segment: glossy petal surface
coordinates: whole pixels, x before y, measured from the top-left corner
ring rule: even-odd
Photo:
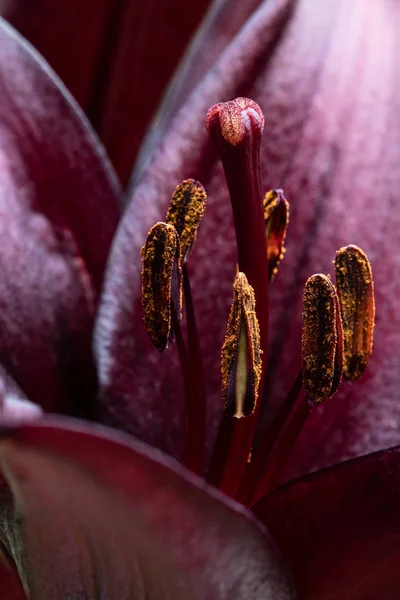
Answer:
[[[2,100],[0,104],[0,270],[2,274],[0,289],[0,361],[28,397],[48,410],[76,410],[85,413],[85,398],[90,398],[94,378],[90,354],[90,340],[96,295],[101,284],[106,256],[119,215],[118,190],[112,170],[103,156],[103,152],[80,112],[56,77],[29,46],[5,23],[0,22],[0,87]]]
[[[400,448],[390,450],[353,460],[293,482],[284,486],[256,505],[254,512],[270,530],[291,569],[300,600],[397,600],[400,587],[400,516],[398,508],[400,500]]]
[[[40,406],[29,401],[24,395],[22,391],[0,364],[0,427],[21,425],[25,423],[39,419],[43,415],[43,411]]]
[[[187,598],[201,599],[290,600],[293,596],[284,571],[267,537],[239,506],[225,503],[222,497],[209,492],[175,463],[126,437],[120,438],[104,429],[80,425],[77,421],[59,420],[36,426],[27,426],[4,433],[0,446],[0,460],[3,474],[10,486],[13,503],[2,503],[3,528],[30,598],[37,600],[76,598],[138,599]]]
[[[14,25],[47,59],[88,115],[103,141],[122,181],[127,182],[139,143],[192,33],[205,12],[210,0],[192,0],[190,4],[181,0],[152,0],[145,2],[137,0],[61,0],[55,2],[49,0],[0,0],[0,13]]]
[[[292,207],[292,213],[285,260],[271,290],[271,326],[266,421],[288,392],[300,366],[301,312],[302,287],[310,274],[329,271],[337,248],[353,242],[368,252],[375,275],[377,316],[374,353],[367,373],[359,384],[344,384],[333,401],[314,411],[287,474],[297,474],[350,457],[393,445],[399,441],[399,384],[400,326],[397,308],[400,284],[397,256],[400,243],[398,202],[400,149],[399,102],[399,63],[392,58],[397,55],[400,12],[395,0],[380,0],[370,7],[361,0],[328,0],[324,3],[302,0],[295,3],[276,0],[263,2],[224,51],[163,132],[162,141],[132,191],[132,203],[119,230],[108,275],[97,336],[100,375],[109,418],[115,423],[124,421],[130,429],[180,457],[184,410],[177,361],[174,352],[156,361],[142,331],[139,300],[140,266],[134,259],[149,227],[163,215],[171,192],[178,181],[191,176],[203,182],[210,201],[190,260],[194,296],[205,359],[211,438],[215,429],[215,416],[221,408],[219,358],[228,313],[236,258],[230,207],[223,175],[204,130],[204,115],[213,103],[245,94],[259,103],[265,115],[262,168],[264,188],[282,187]]]

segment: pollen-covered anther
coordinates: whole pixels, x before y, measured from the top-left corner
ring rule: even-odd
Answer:
[[[252,100],[244,97],[240,97],[228,102],[216,104],[209,109],[206,119],[206,128],[212,135],[217,129],[225,142],[232,146],[240,144],[251,130],[257,129],[261,135],[264,125],[264,116],[258,104]]]
[[[262,368],[259,326],[255,310],[255,300],[253,288],[249,284],[244,273],[238,271],[234,284],[234,297],[228,321],[226,337],[222,349],[221,367],[222,373],[222,394],[225,405],[225,409],[230,416],[240,418],[244,416],[250,416],[255,410]]]
[[[355,380],[363,374],[369,362],[372,351],[375,314],[374,288],[371,265],[366,254],[358,246],[350,245],[341,249],[336,253],[335,266],[336,282],[343,324],[344,344],[344,374],[347,380]]]
[[[175,309],[179,320],[181,309],[181,272],[179,264],[180,251],[178,234],[172,225],[160,222],[150,229],[146,242],[142,250],[143,265],[142,274],[142,302],[144,313],[144,322],[149,335],[155,347],[160,351],[164,351],[173,337],[173,332],[171,324],[172,316],[171,311]]]
[[[331,397],[337,390],[340,384],[343,366],[343,336],[338,299],[335,288],[328,275],[316,274],[307,280],[304,291],[303,300],[302,362],[303,384],[311,404],[318,404]]]
[[[181,263],[187,258],[196,237],[198,226],[204,214],[207,200],[207,195],[202,185],[198,182],[192,179],[187,179],[177,186],[172,196],[169,208],[166,217],[166,222],[174,226],[180,238],[180,245]]]
[[[284,245],[289,221],[289,204],[284,195],[282,190],[278,189],[269,191],[265,196],[263,201],[264,215],[264,220],[266,232],[269,276],[270,283],[277,273],[279,263],[283,258],[285,253],[285,249]]]

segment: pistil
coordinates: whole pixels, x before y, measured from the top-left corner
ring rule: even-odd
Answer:
[[[261,349],[266,350],[268,327],[268,263],[266,249],[266,234],[264,224],[263,201],[260,177],[259,152],[264,123],[264,117],[258,105],[250,99],[238,98],[230,102],[215,105],[208,111],[206,125],[220,156],[223,165],[231,200],[236,235],[239,271],[245,274],[255,293],[258,320],[260,325]]]
[[[183,337],[179,327],[178,348],[181,347],[179,353],[185,386],[187,400],[188,422],[188,448],[186,464],[192,470],[198,473],[202,473],[204,460],[204,452],[206,429],[206,408],[204,371],[189,275],[188,266],[188,260],[192,247],[197,235],[197,229],[204,214],[207,202],[207,195],[201,183],[192,179],[186,179],[175,188],[166,216],[166,221],[175,228],[178,234],[180,243],[180,261],[183,283],[183,293],[185,302],[187,330],[188,352],[184,344]]]
[[[260,176],[259,154],[264,118],[259,106],[251,100],[244,98],[238,98],[230,102],[215,105],[208,111],[206,125],[222,161],[230,195],[236,234],[239,271],[244,272],[255,293],[256,313],[260,329],[260,342],[262,353],[262,371],[259,385],[262,390],[265,369],[268,333],[268,282],[269,278],[266,237]],[[210,480],[214,482],[218,481],[221,489],[230,495],[234,495],[244,472],[253,441],[259,408],[257,404],[253,415],[240,421],[229,419],[224,415],[209,473]],[[225,461],[221,459],[222,440],[229,441],[230,448]]]

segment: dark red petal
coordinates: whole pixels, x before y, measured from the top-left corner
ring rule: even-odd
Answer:
[[[56,4],[50,0],[37,0],[33,3],[28,0],[3,0],[0,5],[0,14],[8,21],[27,39],[32,43],[51,65],[82,107],[86,109],[91,100],[97,64],[102,52],[102,47],[106,36],[112,5],[117,3],[112,0],[59,0]]]
[[[205,361],[209,427],[213,435],[224,407],[221,398],[220,352],[224,339],[231,301],[236,264],[235,245],[230,205],[225,181],[218,179],[218,186],[214,187],[216,158],[210,145],[205,127],[205,120],[208,108],[219,100],[235,96],[237,67],[230,71],[230,62],[226,58],[222,78],[211,73],[205,81],[205,87],[200,86],[172,124],[156,155],[135,189],[132,202],[121,223],[112,252],[99,315],[95,341],[105,420],[129,431],[151,444],[160,447],[175,457],[182,458],[184,452],[186,419],[183,389],[176,348],[172,347],[160,358],[150,344],[142,321],[143,315],[140,305],[141,281],[141,267],[139,252],[150,227],[163,217],[176,184],[196,172],[207,189],[213,189],[213,201],[206,211],[190,259],[190,272],[194,290],[194,303],[199,315],[200,339]],[[270,48],[286,22],[291,1],[280,0],[266,5],[261,38],[248,34],[240,46],[233,45],[231,51],[244,69],[244,45],[256,37],[263,47]],[[223,91],[222,84],[227,77],[229,82]]]
[[[171,598],[259,600],[267,598],[286,600],[293,598],[287,576],[268,538],[239,506],[227,502],[172,461],[127,437],[118,437],[114,432],[64,419],[35,426],[27,426],[5,432],[0,443],[0,460],[3,472],[12,492],[13,504],[2,503],[4,530],[21,575],[33,600],[53,600],[57,598],[156,599]]]
[[[17,571],[7,564],[5,562],[3,557],[1,553],[1,547],[0,550],[0,584],[1,596],[2,600],[27,600],[25,595],[20,581],[18,576]]]
[[[94,377],[90,353],[91,335],[96,294],[100,287],[109,246],[119,217],[118,185],[101,147],[75,104],[49,68],[27,44],[3,20],[0,24],[0,224],[0,361],[29,398],[49,410],[87,410],[85,403],[92,393]]]
[[[8,0],[0,11],[44,56],[50,63],[87,113],[103,141],[123,183],[127,182],[138,146],[168,82],[195,28],[211,0],[193,0],[189,3],[182,0],[77,0],[35,0],[34,4],[28,0]]]
[[[400,447],[346,462],[285,485],[256,505],[254,512],[270,530],[291,569],[300,600],[397,600],[400,588],[400,511]]]
[[[327,272],[338,248],[351,242],[362,247],[370,257],[375,276],[377,314],[374,352],[364,379],[352,385],[344,384],[333,401],[314,411],[293,460],[290,473],[299,473],[349,457],[395,444],[400,441],[399,369],[400,343],[398,250],[400,246],[400,213],[398,206],[400,147],[399,104],[400,62],[392,60],[400,51],[399,25],[400,13],[395,0],[380,0],[371,8],[362,0],[327,0],[323,3],[301,0],[294,5],[291,1],[264,2],[233,40],[166,129],[153,135],[160,143],[133,189],[133,202],[119,231],[110,265],[97,336],[103,347],[99,362],[104,395],[110,401],[115,420],[125,420],[131,428],[180,457],[175,441],[182,438],[182,409],[177,382],[179,375],[176,358],[167,357],[151,367],[150,347],[142,344],[141,314],[139,310],[140,268],[134,259],[150,225],[159,220],[174,186],[186,176],[201,180],[209,195],[209,204],[191,256],[192,285],[204,352],[211,434],[216,413],[221,406],[220,395],[219,351],[222,345],[235,266],[235,248],[227,189],[203,128],[204,115],[213,103],[243,94],[258,102],[265,115],[262,167],[264,188],[282,187],[293,208],[285,260],[271,292],[271,341],[269,359],[268,419],[287,394],[300,368],[301,320],[301,293],[307,277],[316,272]],[[206,33],[202,39],[204,49],[208,39]]]

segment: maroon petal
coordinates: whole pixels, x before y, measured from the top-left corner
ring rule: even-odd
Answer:
[[[27,592],[32,600],[42,600],[58,598],[157,599],[167,598],[226,599],[248,600],[270,598],[285,600],[293,597],[287,577],[267,537],[238,505],[230,504],[195,479],[173,462],[126,437],[118,437],[111,431],[62,419],[35,426],[27,426],[5,432],[0,443],[0,463],[12,495],[12,504],[2,502],[3,529]]]
[[[400,588],[400,511],[400,446],[393,449],[343,463],[339,465],[285,485],[256,505],[253,511],[270,530],[291,569],[300,600],[397,600]]]
[[[0,550],[0,576],[2,600],[26,600],[26,596],[24,592],[16,570],[6,563],[1,553],[1,548]]]
[[[118,189],[115,178],[100,146],[77,107],[58,80],[43,61],[8,25],[0,22],[0,187],[0,269],[1,275],[0,298],[0,361],[28,397],[48,410],[78,410],[81,414],[88,410],[87,402],[93,393],[94,376],[90,352],[90,341],[96,295],[101,285],[105,261],[119,215]]]
[[[97,331],[97,341],[101,381],[109,418],[113,422],[126,421],[127,427],[179,457],[182,453],[175,440],[182,440],[184,412],[176,354],[171,352],[157,362],[142,327],[140,305],[140,263],[135,259],[149,227],[163,216],[169,196],[177,182],[190,176],[204,183],[210,201],[191,257],[192,286],[204,354],[209,408],[209,430],[212,438],[216,413],[221,410],[219,358],[228,312],[235,267],[235,247],[229,202],[223,175],[204,132],[204,116],[211,104],[243,94],[258,101],[265,115],[262,178],[266,190],[281,186],[293,208],[285,260],[271,291],[271,324],[267,420],[288,392],[300,368],[301,316],[302,289],[307,277],[316,272],[327,272],[338,248],[354,242],[369,254],[375,274],[377,317],[375,350],[367,373],[361,382],[343,385],[333,401],[314,411],[289,471],[299,473],[349,457],[392,445],[399,441],[400,406],[398,402],[400,339],[398,308],[400,281],[397,256],[400,245],[400,215],[398,204],[400,148],[399,101],[400,62],[392,60],[399,53],[399,10],[395,0],[379,0],[372,9],[362,0],[328,0],[317,5],[313,0],[286,1],[276,0],[263,2],[221,55],[160,135],[155,130],[154,139],[161,140],[156,152],[149,150],[146,156],[151,158],[132,192],[133,201],[120,228],[112,254]],[[203,34],[203,48],[207,47],[207,34]]]
[[[48,60],[88,115],[103,141],[122,181],[127,182],[138,146],[166,86],[194,30],[211,0],[193,0],[189,3],[181,0],[116,1],[110,0],[61,0],[36,0],[34,4],[27,0],[8,0],[0,5],[0,11]]]
[[[35,4],[27,0],[3,0],[0,5],[0,14],[8,21],[27,39],[32,43],[51,65],[78,102],[85,110],[91,101],[97,65],[107,33],[107,27],[110,19],[113,4],[112,0],[73,0],[65,1],[61,0],[56,4],[50,0],[35,0]]]

